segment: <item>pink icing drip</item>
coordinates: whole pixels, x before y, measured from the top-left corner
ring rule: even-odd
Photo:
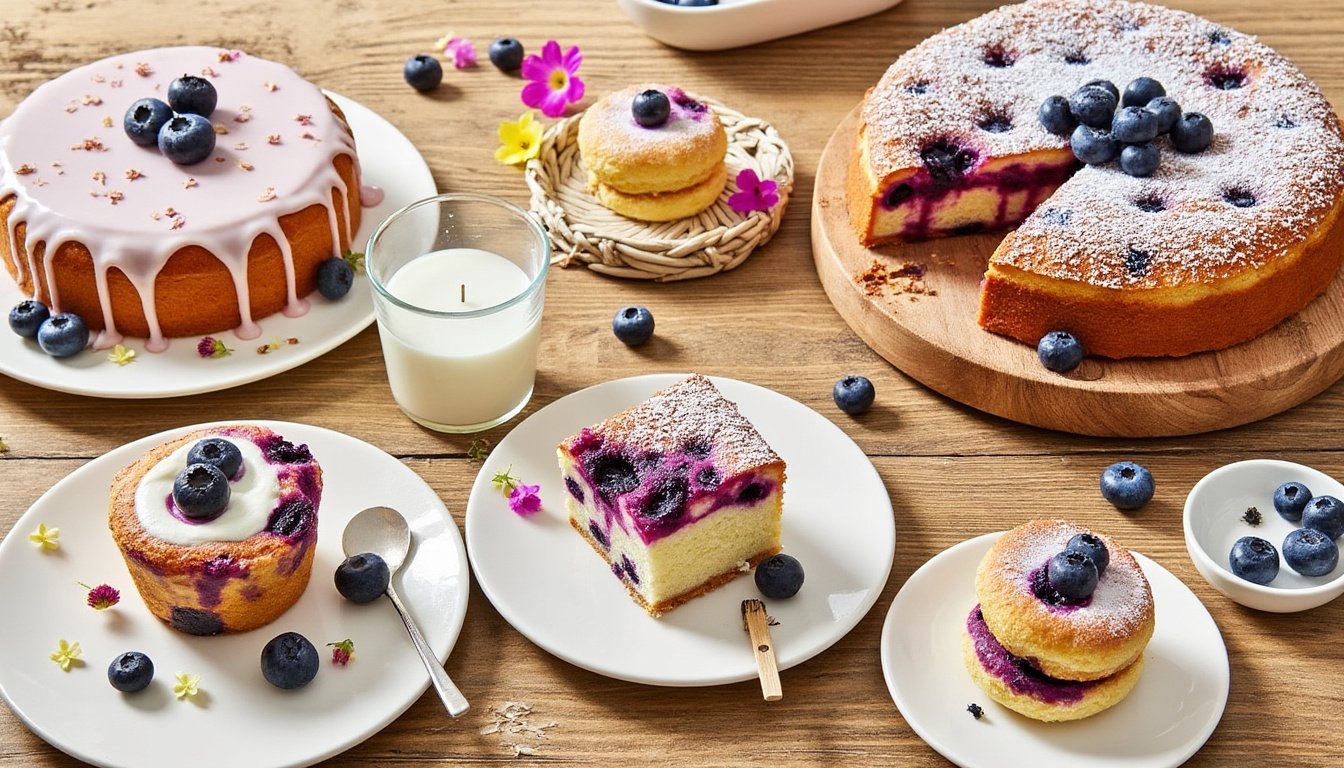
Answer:
[[[373,185],[363,185],[360,190],[360,202],[363,207],[374,207],[382,203],[384,196],[384,190],[380,187]]]

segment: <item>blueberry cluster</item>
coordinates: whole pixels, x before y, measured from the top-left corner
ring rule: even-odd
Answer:
[[[143,98],[133,103],[126,111],[123,123],[124,132],[134,143],[144,146],[156,145],[161,153],[173,162],[182,165],[195,164],[209,157],[214,151],[216,140],[213,126],[208,119],[217,105],[218,95],[213,85],[203,77],[184,75],[170,83],[167,93],[168,103],[155,98]]]
[[[1074,156],[1088,165],[1104,164],[1118,158],[1121,170],[1132,176],[1145,177],[1156,172],[1162,155],[1156,139],[1165,134],[1176,151],[1189,154],[1201,152],[1213,142],[1214,130],[1211,122],[1203,113],[1183,112],[1179,103],[1167,96],[1164,86],[1153,78],[1141,77],[1129,83],[1122,94],[1111,81],[1094,80],[1084,84],[1067,97],[1056,95],[1048,97],[1039,107],[1038,117],[1043,127],[1052,134],[1069,137]]]
[[[203,522],[218,518],[227,508],[231,496],[230,479],[236,476],[242,464],[242,454],[236,445],[222,438],[213,437],[198,441],[187,453],[187,465],[176,477],[173,485],[172,494],[175,506],[184,515],[194,521]]]
[[[1070,604],[1085,600],[1092,595],[1109,563],[1109,553],[1103,541],[1096,535],[1089,533],[1081,533],[1073,536],[1066,544],[1065,548],[1050,559],[1044,571],[1044,583],[1037,587],[1038,596],[1052,603]]]
[[[1331,495],[1316,496],[1300,482],[1286,482],[1274,491],[1273,503],[1278,514],[1290,522],[1301,523],[1301,527],[1290,532],[1283,541],[1283,559],[1291,569],[1303,576],[1316,577],[1330,574],[1339,563],[1338,538],[1344,534],[1344,503]],[[1235,541],[1229,556],[1229,564],[1234,575],[1257,584],[1269,584],[1277,577],[1280,566],[1279,553],[1270,542],[1258,537],[1247,536]]]
[[[90,338],[90,332],[83,319],[75,313],[58,313],[53,315],[43,303],[34,299],[27,299],[14,306],[9,313],[8,320],[11,330],[18,335],[35,340],[43,352],[55,358],[63,358],[75,355],[86,347]]]

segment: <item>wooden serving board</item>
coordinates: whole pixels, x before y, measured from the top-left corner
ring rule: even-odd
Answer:
[[[811,235],[815,265],[828,298],[852,329],[872,348],[900,370],[938,392],[977,409],[1031,425],[1087,435],[1145,437],[1192,434],[1236,426],[1279,413],[1314,396],[1344,375],[1344,271],[1337,275],[1327,292],[1299,313],[1255,340],[1224,350],[1178,358],[1115,360],[1089,358],[1069,375],[1054,374],[1039,364],[1034,347],[983,331],[976,322],[980,278],[1003,233],[963,236],[868,249],[859,244],[848,219],[845,182],[859,110],[857,106],[838,126],[822,154],[815,182]]]

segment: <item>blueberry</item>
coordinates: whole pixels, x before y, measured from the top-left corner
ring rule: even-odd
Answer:
[[[1189,154],[1201,152],[1212,143],[1214,136],[1214,129],[1212,123],[1205,115],[1195,112],[1185,112],[1171,129],[1170,136],[1174,148],[1181,152]]]
[[[1124,146],[1121,151],[1119,164],[1122,171],[1127,174],[1134,177],[1149,177],[1160,167],[1161,153],[1157,144],[1150,142],[1138,144],[1132,144]]]
[[[797,594],[804,581],[804,571],[800,562],[792,556],[780,553],[772,556],[762,562],[757,566],[754,577],[758,590],[766,597],[772,599],[787,599]]]
[[[1339,562],[1338,547],[1332,538],[1320,531],[1308,527],[1292,530],[1283,541],[1283,553],[1285,561],[1291,569],[1304,576],[1312,577],[1323,576],[1333,571]]]
[[[1084,356],[1084,351],[1080,342],[1071,333],[1056,330],[1047,333],[1039,340],[1037,350],[1038,359],[1046,369],[1059,373],[1065,373],[1073,370],[1080,364]]]
[[[130,651],[119,655],[110,664],[107,671],[109,682],[116,690],[128,693],[138,692],[146,688],[153,679],[154,671],[154,665],[146,654],[136,651]]]
[[[1081,88],[1094,87],[1099,87],[1109,92],[1116,99],[1117,104],[1121,96],[1121,93],[1117,86],[1111,81],[1103,79],[1097,79],[1086,82]]]
[[[202,77],[185,75],[175,79],[169,85],[167,93],[168,105],[178,114],[193,114],[208,118],[216,108],[218,97],[217,91],[210,81]]]
[[[1295,482],[1288,482],[1278,487],[1274,492],[1273,501],[1275,509],[1281,517],[1291,522],[1300,522],[1303,516],[1303,512],[1307,504],[1312,498],[1312,493],[1305,485]]]
[[[1102,472],[1100,479],[1100,489],[1103,497],[1116,508],[1122,510],[1134,510],[1143,506],[1151,500],[1155,491],[1155,482],[1149,470],[1142,465],[1129,461],[1123,461],[1111,465]]]
[[[8,320],[11,330],[18,335],[27,338],[36,338],[42,323],[51,316],[47,307],[39,301],[32,299],[27,299],[20,302],[11,309]]]
[[[1079,123],[1096,128],[1106,128],[1110,126],[1117,106],[1118,97],[1109,90],[1098,85],[1086,85],[1073,92],[1068,101],[1071,113]]]
[[[227,477],[220,468],[211,464],[199,463],[189,465],[179,473],[173,484],[172,496],[177,508],[186,516],[194,520],[208,520],[219,516],[227,508],[231,495],[231,491]]]
[[[36,338],[41,349],[47,354],[56,358],[64,358],[72,356],[83,350],[88,344],[90,333],[84,321],[79,315],[72,313],[59,313],[49,317],[40,324]]]
[[[670,522],[681,518],[685,510],[689,492],[686,476],[669,475],[650,493],[639,513],[645,517],[660,522]]]
[[[1095,591],[1099,578],[1098,569],[1094,561],[1084,553],[1076,551],[1065,551],[1055,554],[1050,560],[1047,567],[1047,579],[1050,586],[1063,597],[1072,600],[1081,600],[1087,598]]]
[[[319,263],[317,274],[317,287],[322,296],[333,301],[343,298],[350,290],[353,284],[354,272],[352,267],[344,258],[337,256],[332,256]]]
[[[1078,160],[1090,165],[1097,165],[1106,163],[1116,158],[1120,150],[1120,145],[1107,131],[1080,124],[1071,135],[1070,142],[1073,153]]]
[[[313,524],[314,518],[314,509],[311,501],[303,498],[297,498],[285,502],[279,507],[273,511],[266,530],[271,533],[281,536],[293,538],[305,534]]]
[[[638,346],[644,344],[652,337],[655,327],[654,317],[646,307],[629,306],[618,311],[613,318],[612,325],[613,332],[620,341],[628,346]]]
[[[180,165],[189,165],[197,163],[207,158],[213,153],[216,143],[216,135],[210,121],[204,117],[194,114],[177,114],[165,123],[158,135],[158,146],[161,153],[171,161]]]
[[[126,111],[123,121],[123,130],[133,143],[143,146],[157,145],[158,135],[162,127],[173,115],[172,107],[160,100],[153,98],[146,98],[135,101]]]
[[[676,0],[675,4],[679,6],[688,7],[701,7],[714,6],[718,5],[719,0]]]
[[[670,117],[670,102],[668,98],[663,92],[653,89],[648,89],[634,96],[631,106],[632,115],[637,123],[646,128],[655,128],[664,125]]]
[[[184,633],[196,636],[209,636],[219,634],[224,631],[224,625],[220,616],[215,612],[179,606],[174,606],[171,610],[169,624],[175,629]]]
[[[834,384],[832,392],[833,401],[840,410],[849,415],[857,415],[866,412],[871,406],[875,399],[875,389],[871,381],[864,376],[851,374],[840,379]]]
[[[1058,95],[1052,95],[1042,102],[1038,110],[1038,118],[1042,126],[1049,132],[1055,135],[1066,137],[1070,136],[1078,124],[1070,110],[1068,98]]]
[[[269,683],[281,689],[295,689],[305,686],[316,677],[319,667],[319,654],[314,645],[304,636],[295,632],[285,632],[275,637],[264,646],[260,660],[262,674]]]
[[[589,471],[598,490],[609,498],[627,493],[638,487],[640,480],[634,467],[626,460],[618,456],[607,455],[598,457],[592,462]]]
[[[1229,555],[1229,564],[1233,574],[1245,580],[1262,585],[1270,583],[1277,576],[1280,566],[1278,553],[1271,543],[1261,538],[1250,536],[1239,538],[1234,544]]]
[[[242,464],[243,459],[241,451],[232,441],[219,437],[209,437],[199,441],[187,452],[187,464],[209,464],[218,467],[226,478],[232,478],[236,476]]]
[[[405,81],[416,90],[422,92],[431,91],[438,87],[442,80],[443,74],[442,66],[435,57],[424,54],[418,54],[409,58],[406,62],[403,69],[403,74]]]
[[[1111,134],[1118,141],[1128,144],[1137,144],[1146,142],[1156,138],[1159,133],[1159,122],[1157,116],[1150,112],[1145,107],[1135,106],[1128,106],[1119,110],[1114,116],[1111,127]]]
[[[1313,529],[1322,533],[1332,539],[1338,539],[1344,532],[1344,503],[1334,497],[1326,495],[1313,498],[1306,505],[1302,515],[1302,524],[1304,528]]]
[[[374,553],[363,553],[348,557],[339,565],[335,573],[335,585],[339,593],[350,601],[361,604],[372,602],[386,592],[390,581],[390,569],[382,557]]]
[[[1173,98],[1163,96],[1152,100],[1145,107],[1148,111],[1154,114],[1158,122],[1158,135],[1169,133],[1180,118],[1182,113],[1181,107]]]
[[[978,156],[973,152],[952,142],[944,140],[923,147],[920,152],[921,160],[934,180],[943,184],[949,184],[966,174],[976,163]]]
[[[1165,96],[1166,92],[1161,83],[1154,79],[1147,77],[1139,77],[1132,81],[1126,86],[1121,99],[1121,107],[1134,106],[1143,107],[1153,100]]]
[[[516,39],[505,37],[494,40],[489,47],[488,52],[489,58],[493,65],[503,72],[513,72],[518,70],[521,66],[525,53],[523,45]]]
[[[1073,536],[1067,543],[1064,552],[1077,552],[1091,559],[1098,573],[1098,578],[1103,575],[1109,563],[1109,553],[1102,539],[1094,534],[1088,533],[1081,533]]]

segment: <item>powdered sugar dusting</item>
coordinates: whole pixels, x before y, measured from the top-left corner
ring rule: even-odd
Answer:
[[[996,259],[1037,274],[1106,288],[1165,287],[1207,282],[1264,264],[1305,239],[1325,219],[1344,191],[1344,144],[1338,120],[1317,87],[1287,60],[1255,39],[1185,12],[1116,0],[1033,0],[1000,9],[934,36],[895,61],[871,94],[863,111],[871,165],[878,180],[921,167],[919,150],[937,139],[950,140],[986,156],[1014,155],[1067,146],[1067,140],[1044,131],[1036,117],[1039,104],[1050,95],[1067,95],[1090,79],[1109,79],[1121,88],[1139,75],[1157,78],[1185,110],[1206,113],[1216,129],[1215,143],[1202,154],[1182,155],[1161,139],[1162,161],[1158,172],[1145,180],[1125,175],[1115,163],[1082,169],[1026,220]],[[1224,90],[1214,86],[1217,75],[1244,74],[1243,87]],[[1159,200],[1163,210],[1145,211],[1135,204],[1141,200]],[[1012,126],[996,133],[979,126],[994,119]],[[1228,201],[1239,193],[1252,204],[1242,207]]]

